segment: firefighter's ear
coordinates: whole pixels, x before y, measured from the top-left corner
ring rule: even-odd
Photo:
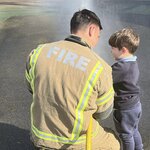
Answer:
[[[92,23],[90,26],[89,24],[89,36],[92,37],[94,35],[95,31],[95,27]]]

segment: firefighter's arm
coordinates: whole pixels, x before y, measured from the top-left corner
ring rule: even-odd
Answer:
[[[107,67],[104,67],[102,73],[101,73],[98,81],[96,85],[96,87],[95,87],[98,92],[97,101],[96,99],[97,110],[93,116],[96,120],[102,120],[107,118],[111,113],[113,109],[114,97],[114,93],[112,79],[112,71],[110,67],[109,66],[105,66]]]
[[[33,53],[33,51],[32,51],[27,58],[26,64],[25,77],[26,84],[28,89],[31,94],[33,94],[33,92],[31,86],[31,82],[30,71],[31,67],[30,62],[31,56]]]
[[[107,116],[108,118],[111,113],[113,109],[113,98],[109,98],[111,99],[108,99],[108,102],[101,104],[98,105],[98,107],[97,111],[94,115],[93,117],[97,120],[103,120],[107,118]]]

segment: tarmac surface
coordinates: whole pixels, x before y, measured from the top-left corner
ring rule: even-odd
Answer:
[[[24,75],[26,58],[31,50],[37,47],[38,44],[50,42],[63,39],[69,34],[69,21],[75,11],[84,8],[90,9],[97,13],[101,20],[103,27],[99,44],[94,50],[111,65],[114,61],[111,55],[108,40],[109,36],[116,30],[126,27],[132,27],[138,32],[141,38],[141,44],[136,54],[138,58],[140,72],[141,100],[143,112],[139,127],[143,141],[145,150],[150,150],[150,53],[149,49],[150,43],[150,0],[125,0],[127,1],[119,0],[100,0],[102,1],[94,0],[77,0],[73,1],[65,0],[15,0],[0,0],[0,150],[32,150],[33,148],[30,141],[30,105],[32,101],[32,97],[27,90],[26,87]],[[101,124],[104,126],[114,129],[112,118],[111,116]]]

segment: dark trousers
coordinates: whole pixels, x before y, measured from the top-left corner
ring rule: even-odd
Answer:
[[[141,103],[139,102],[136,106],[129,110],[114,110],[114,121],[116,129],[122,142],[122,144],[123,150],[143,150],[143,148],[142,139],[138,129],[138,126],[141,115],[142,114]]]

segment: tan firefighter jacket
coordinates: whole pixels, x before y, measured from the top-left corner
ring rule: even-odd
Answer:
[[[92,143],[94,149],[98,148],[100,143],[105,141],[104,140],[105,133],[103,129],[99,124],[97,120],[99,118],[106,118],[110,113],[112,109],[113,105],[113,99],[114,93],[112,85],[112,81],[111,70],[110,66],[101,58],[92,51],[87,44],[83,42],[80,38],[71,36],[65,40],[60,41],[41,45],[30,53],[29,57],[29,61],[27,62],[26,77],[29,89],[33,94],[33,101],[31,107],[31,124],[32,136],[34,144],[38,147],[44,147],[60,149],[81,150],[79,149],[85,150],[86,133],[89,123],[90,117],[93,116]]]

